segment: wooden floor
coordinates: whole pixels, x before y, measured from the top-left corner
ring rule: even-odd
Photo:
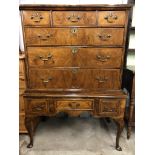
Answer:
[[[126,127],[123,131],[122,135],[120,139],[120,144],[122,147],[123,151],[119,152],[115,150],[115,146],[116,126],[112,120],[109,124],[106,120],[102,120],[91,118],[70,118],[66,119],[58,118],[50,118],[45,122],[41,122],[38,127],[34,139],[34,147],[31,149],[27,149],[26,146],[29,141],[28,135],[20,135],[20,155],[134,155],[135,150],[135,146],[134,131],[132,133],[131,138],[127,141],[126,134]]]

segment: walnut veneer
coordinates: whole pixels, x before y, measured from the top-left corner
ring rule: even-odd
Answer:
[[[124,126],[124,114],[126,102],[126,94],[121,89],[123,67],[128,19],[129,9],[132,7],[128,5],[60,5],[21,5],[20,7],[23,27],[24,40],[26,52],[26,85],[27,87],[24,95],[25,99],[25,109],[26,113],[25,124],[30,137],[29,147],[33,147],[33,137],[36,126],[37,119],[41,116],[55,116],[61,112],[67,113],[70,116],[78,116],[81,114],[86,112],[95,117],[101,118],[104,117],[109,117],[115,120],[118,128],[116,139],[116,149],[120,151],[119,140],[121,132]]]

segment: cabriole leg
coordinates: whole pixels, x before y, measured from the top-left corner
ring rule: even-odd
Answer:
[[[25,117],[25,125],[28,132],[28,134],[30,138],[30,142],[27,146],[27,148],[32,148],[33,146],[33,142],[34,128],[34,120],[33,119],[35,118],[31,117]]]
[[[124,126],[124,120],[122,119],[115,119],[115,121],[117,125],[117,129],[116,142],[116,150],[121,151],[122,151],[122,149],[119,144],[119,142],[120,136],[123,130]]]

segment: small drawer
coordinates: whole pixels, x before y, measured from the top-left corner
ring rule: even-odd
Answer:
[[[46,114],[48,111],[48,101],[44,99],[26,99],[26,113],[33,114]]]
[[[119,25],[117,26],[123,26],[125,25],[126,17],[126,12],[124,11],[100,11],[98,14],[98,25],[101,26],[112,26],[117,25],[115,26]]]
[[[77,110],[84,111],[82,110],[87,111],[95,109],[93,107],[93,100],[81,100],[83,99],[78,100],[72,99],[74,100],[57,100],[56,103],[56,111],[64,111],[73,110]]]
[[[99,113],[105,115],[118,115],[121,107],[120,106],[121,103],[119,99],[100,99],[99,104]]]
[[[24,90],[20,90],[19,93],[19,110],[20,112],[24,112],[24,108],[25,110],[24,105],[24,97],[23,99]]]
[[[25,77],[23,76],[19,76],[19,88],[25,89],[26,87],[25,81]]]
[[[52,13],[53,19],[53,25],[56,26],[92,26],[96,25],[96,12],[86,11],[55,11]]]
[[[23,11],[23,22],[25,26],[50,26],[50,12],[48,11]]]

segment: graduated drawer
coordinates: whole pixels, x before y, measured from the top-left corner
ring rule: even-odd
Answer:
[[[69,99],[71,100],[57,100],[56,103],[56,111],[59,111],[57,112],[61,111],[76,110],[81,110],[79,111],[88,110],[92,110],[94,109],[93,104],[93,100],[79,99],[71,99],[73,100]]]
[[[25,28],[25,34],[26,44],[29,45],[123,45],[124,28]],[[65,40],[64,38],[65,36]]]
[[[121,48],[91,48],[73,47],[27,47],[29,67],[39,67],[37,66],[43,67],[73,67],[92,68],[96,68],[100,67],[109,68],[118,68],[121,66],[123,54],[123,49]]]
[[[126,20],[126,12],[124,11],[99,11],[98,14],[98,25],[101,26],[125,26]]]
[[[50,26],[50,11],[23,11],[23,24],[26,26]]]
[[[26,102],[25,107],[26,113],[33,114],[45,114],[49,111],[48,108],[48,100],[44,99],[27,99]]]
[[[30,84],[30,88],[33,89],[69,89],[73,88],[80,89],[92,89],[96,88],[115,89],[119,89],[120,87],[120,70],[114,69],[83,69],[73,68],[71,69],[31,69],[29,72]]]
[[[94,12],[92,11],[53,11],[52,13],[53,21],[53,25],[56,26],[95,26],[97,23],[96,14],[95,10]]]

